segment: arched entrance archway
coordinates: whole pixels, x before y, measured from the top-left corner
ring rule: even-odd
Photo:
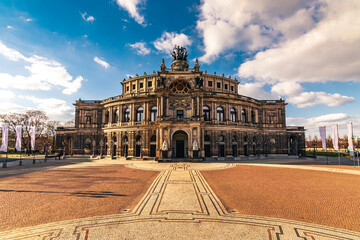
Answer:
[[[178,130],[173,134],[172,141],[173,154],[172,154],[174,158],[187,158],[188,156],[188,135],[185,131],[181,130]]]
[[[288,141],[289,155],[298,155],[298,141],[296,137],[295,136],[291,136]]]

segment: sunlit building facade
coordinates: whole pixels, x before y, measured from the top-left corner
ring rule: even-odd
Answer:
[[[57,133],[57,149],[61,152],[64,148],[67,154],[102,154],[115,158],[138,159],[216,159],[239,159],[251,156],[305,156],[305,131],[303,127],[286,127],[285,100],[257,100],[243,95],[238,92],[238,81],[229,77],[221,76],[201,71],[197,60],[193,68],[189,68],[186,49],[177,46],[172,53],[173,61],[170,68],[165,67],[164,59],[158,71],[148,75],[138,76],[122,81],[122,95],[96,101],[78,100],[75,104],[75,128],[58,128]]]

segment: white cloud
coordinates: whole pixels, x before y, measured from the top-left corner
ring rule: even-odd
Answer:
[[[14,29],[14,27],[9,25],[7,25],[7,29]]]
[[[186,47],[186,46],[190,46],[192,43],[188,36],[182,33],[179,34],[174,32],[167,32],[165,31],[160,38],[156,39],[153,43],[156,49],[160,51],[165,52],[167,53],[172,51],[175,45]]]
[[[11,102],[5,101],[4,103],[3,101],[1,105],[0,103],[0,112],[1,114],[18,113],[23,113],[27,111],[25,110],[29,110],[33,108],[31,108],[22,106]]]
[[[143,4],[146,1],[140,0],[116,0],[117,3],[119,7],[123,8],[129,13],[131,17],[135,19],[136,22],[142,25],[146,25],[145,22],[144,16],[142,16],[139,12],[139,5]]]
[[[331,94],[323,92],[302,92],[302,93],[296,96],[288,98],[287,101],[290,103],[295,105],[300,108],[312,107],[318,104],[324,104],[331,107],[345,105],[343,104],[349,103],[355,101],[354,97],[343,96],[337,93],[333,94]]]
[[[9,48],[0,41],[0,54],[7,58],[8,59],[13,61],[26,60],[28,59],[19,52],[13,49]]]
[[[15,98],[16,95],[11,91],[9,90],[0,90],[0,99],[3,100],[9,100]]]
[[[140,55],[146,55],[150,54],[151,50],[150,49],[146,47],[146,43],[144,42],[136,42],[138,43],[130,44],[128,45],[135,50],[136,50],[137,54]]]
[[[84,21],[85,20],[87,22],[91,22],[91,23],[96,19],[92,16],[86,14],[88,13],[85,12],[83,13],[81,13],[81,15]]]
[[[283,83],[279,83],[273,86],[272,87],[271,92],[276,93],[282,96],[296,96],[302,93],[303,92],[303,88],[299,83],[287,82],[281,82]]]
[[[8,59],[14,61],[24,60],[27,64],[23,67],[30,73],[28,76],[18,75],[11,75],[7,73],[0,73],[0,88],[8,88],[32,90],[51,90],[55,86],[59,86],[64,88],[62,92],[65,94],[71,94],[77,92],[80,87],[81,89],[81,84],[84,79],[80,75],[74,79],[67,71],[66,68],[56,61],[35,55],[28,58],[21,54],[21,53],[6,46],[0,41],[0,53]]]
[[[202,36],[205,53],[199,60],[209,63],[216,59],[219,55],[230,49],[255,51],[272,45],[274,39],[278,39],[280,35],[296,35],[296,32],[306,31],[313,26],[314,21],[312,17],[316,8],[308,8],[309,3],[317,1],[309,0],[304,1],[300,0],[291,1],[283,0],[274,1],[262,0],[253,1],[251,0],[241,0],[243,1],[233,0],[226,1],[218,0],[202,0],[199,8],[200,12],[196,27]],[[279,24],[279,21],[288,23],[284,25]]]
[[[30,22],[34,20],[31,18],[27,18],[23,16],[22,16],[19,18],[25,22]]]
[[[25,96],[24,98],[34,103],[35,104],[37,109],[45,111],[51,120],[55,120],[64,121],[69,119],[73,117],[74,115],[74,111],[72,107],[68,106],[64,100],[53,98],[44,98],[46,99],[39,98],[32,96]]]
[[[347,134],[347,123],[352,122],[354,127],[354,136],[360,136],[360,119],[358,115],[351,115],[344,113],[333,113],[309,118],[287,118],[286,120],[288,126],[304,126],[306,130],[306,135],[314,136],[315,135],[319,136],[319,126],[326,126],[327,135],[331,135],[332,131],[331,126],[338,123],[339,129],[339,136],[343,136],[343,135]]]
[[[278,95],[273,93],[269,93],[265,91],[262,89],[262,85],[258,83],[247,83],[243,84],[239,84],[238,87],[238,92],[240,95],[247,96],[257,99],[262,100],[264,100],[278,99],[281,97]]]
[[[96,56],[95,56],[93,60],[97,63],[102,66],[106,69],[108,69],[110,67],[109,63],[108,63],[105,61],[101,59]]]
[[[356,0],[341,1],[331,0],[323,0],[327,3],[326,7],[321,7],[322,17],[318,23],[309,31],[295,38],[290,38],[274,47],[270,49],[258,53],[253,60],[246,62],[239,67],[239,75],[242,77],[254,77],[261,81],[274,82],[281,81],[304,82],[347,81],[360,81],[360,32],[358,28],[360,24],[360,2]]]

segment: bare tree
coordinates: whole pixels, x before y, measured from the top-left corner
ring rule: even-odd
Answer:
[[[40,137],[44,132],[48,118],[45,112],[44,111],[36,110],[29,110],[24,113],[25,114],[19,113],[13,113],[0,115],[0,119],[1,119],[3,123],[5,123],[9,124],[9,130],[14,134],[16,126],[21,125],[22,127],[22,139],[23,145],[27,147],[27,149],[30,149],[30,138],[31,134],[30,130],[33,125],[36,129],[36,133],[37,137]]]

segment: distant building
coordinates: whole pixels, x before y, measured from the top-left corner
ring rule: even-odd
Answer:
[[[303,127],[286,127],[285,108],[285,100],[258,100],[238,94],[238,81],[229,77],[220,76],[201,71],[197,59],[194,68],[190,68],[187,59],[187,53],[185,48],[176,47],[172,53],[173,59],[171,69],[167,69],[163,60],[159,71],[149,75],[138,76],[125,80],[121,83],[123,91],[121,95],[97,101],[79,100],[75,102],[75,128],[57,128],[57,150],[62,151],[65,147],[67,154],[97,154],[110,155],[114,157],[119,157],[148,159],[163,158],[162,151],[167,152],[167,158],[200,158],[222,158],[231,159],[254,155],[305,155],[305,131]]]

